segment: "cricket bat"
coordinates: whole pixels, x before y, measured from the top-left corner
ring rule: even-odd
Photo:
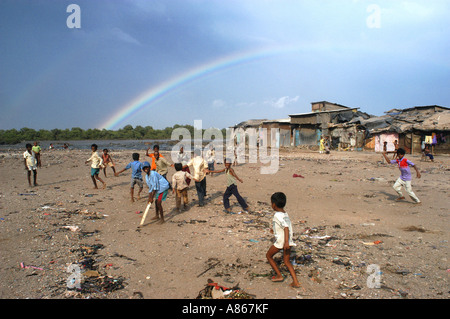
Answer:
[[[140,224],[141,227],[144,223],[149,210],[151,206],[151,203],[148,203],[143,216],[142,217]]]

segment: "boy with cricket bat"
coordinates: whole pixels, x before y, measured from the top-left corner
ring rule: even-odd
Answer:
[[[142,165],[142,169],[145,173],[145,179],[147,184],[149,188],[149,192],[148,203],[153,203],[155,200],[155,207],[156,215],[151,219],[154,220],[160,219],[159,223],[164,223],[164,218],[163,211],[162,202],[166,200],[169,188],[169,183],[164,177],[153,170],[151,170],[150,163],[146,161]]]

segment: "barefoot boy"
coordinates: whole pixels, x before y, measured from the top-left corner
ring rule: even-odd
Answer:
[[[26,150],[23,154],[25,168],[27,171],[27,175],[29,186],[32,186],[31,181],[31,173],[33,170],[33,178],[34,182],[33,185],[37,187],[37,163],[36,159],[35,154],[32,150],[32,145],[30,144],[26,144]]]
[[[392,164],[397,164],[400,170],[401,174],[393,186],[394,190],[398,193],[399,197],[398,196],[397,201],[405,199],[401,191],[401,187],[405,187],[407,194],[413,199],[416,204],[420,204],[421,202],[412,190],[411,183],[412,177],[409,165],[415,169],[417,174],[417,178],[421,178],[421,175],[416,165],[404,157],[406,151],[400,147],[397,151],[397,160],[389,160],[385,152],[383,152],[383,156],[385,157],[386,161]]]
[[[98,189],[97,185],[96,180],[98,180],[103,183],[103,189],[107,188],[106,187],[106,183],[99,177],[100,167],[102,164],[102,158],[98,155],[97,151],[97,147],[98,148],[96,144],[92,144],[91,146],[92,154],[91,156],[85,163],[91,162],[91,177],[94,185],[94,189]]]
[[[194,174],[192,175],[196,178],[195,184],[198,197],[199,201],[199,207],[203,207],[206,195],[206,178],[207,164],[205,160],[203,159],[201,149],[194,149],[194,156],[184,167],[193,166],[194,170]]]
[[[116,173],[115,166],[112,158],[110,154],[109,153],[108,149],[104,148],[106,149],[103,149],[102,159],[103,161],[103,168],[104,176],[107,177],[106,172],[107,167],[111,167],[113,171],[114,175]]]
[[[218,173],[225,172],[227,180],[227,187],[224,193],[223,198],[223,202],[225,210],[229,213],[231,213],[230,203],[229,202],[229,198],[233,195],[235,196],[244,211],[248,212],[249,207],[245,201],[239,193],[237,186],[237,180],[242,183],[244,182],[239,178],[231,167],[232,164],[230,159],[225,159],[224,164],[225,168],[217,171],[211,170],[206,171],[210,173]]]
[[[133,161],[128,164],[127,165],[124,169],[116,173],[115,172],[115,176],[119,176],[122,172],[131,168],[132,169],[131,180],[131,192],[130,190],[131,198],[131,202],[134,202],[134,185],[138,183],[139,189],[137,197],[137,200],[140,200],[140,195],[143,188],[142,169],[142,164],[139,160],[139,156],[140,157],[138,153],[133,153],[132,156]]]
[[[271,278],[273,282],[281,282],[285,280],[273,258],[274,255],[281,250],[283,250],[283,260],[293,279],[293,281],[289,286],[299,288],[300,284],[297,279],[295,271],[290,261],[290,257],[291,247],[296,245],[293,241],[293,234],[292,225],[288,215],[284,210],[286,202],[286,198],[285,194],[281,192],[276,192],[271,197],[271,202],[272,208],[275,212],[273,220],[273,228],[271,231],[275,236],[276,241],[269,249],[266,254],[269,263],[277,275]]]
[[[182,163],[175,163],[174,165],[176,172],[172,177],[173,192],[176,196],[176,208],[178,212],[180,212],[181,198],[183,198],[184,209],[187,209],[188,201],[188,189],[187,178],[195,180],[193,176],[187,172],[182,170]]]
[[[32,150],[35,154],[36,159],[37,163],[37,167],[41,168],[41,147],[37,144],[39,143],[35,141],[34,143],[34,147],[33,145]]]
[[[156,199],[156,203],[155,208],[156,214],[153,220],[160,219],[159,223],[164,223],[164,218],[163,211],[162,202],[166,200],[169,188],[169,184],[167,180],[162,176],[155,171],[150,169],[150,162],[143,162],[142,166],[142,170],[145,172],[145,176],[146,182],[149,188],[149,193],[148,202],[153,203],[155,197]]]

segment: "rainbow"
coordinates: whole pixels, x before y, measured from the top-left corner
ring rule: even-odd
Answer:
[[[125,105],[105,122],[99,125],[100,128],[113,129],[117,128],[119,124],[124,122],[124,121],[152,103],[166,96],[181,87],[191,82],[199,79],[208,75],[247,63],[259,60],[287,52],[290,52],[298,49],[298,47],[290,46],[279,46],[241,52],[225,56],[193,68],[170,79],[154,87],[152,87]]]

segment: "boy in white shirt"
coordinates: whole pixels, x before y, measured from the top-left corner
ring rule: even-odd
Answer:
[[[214,171],[215,155],[215,151],[213,146],[211,145],[207,152],[206,153],[206,159],[209,171]],[[213,173],[210,172],[210,176],[213,176]]]
[[[32,150],[32,145],[30,144],[26,144],[26,150],[23,154],[25,169],[27,170],[27,174],[29,186],[32,186],[31,181],[31,171],[33,171],[33,178],[34,182],[33,185],[37,187],[37,161],[35,155],[35,154]]]
[[[206,195],[206,178],[207,164],[201,155],[201,150],[197,149],[193,152],[195,156],[183,167],[193,166],[194,170],[194,175],[196,189],[199,200],[199,207],[204,207],[204,202]]]
[[[96,144],[92,144],[91,146],[92,154],[91,156],[85,163],[91,162],[91,177],[94,184],[94,189],[98,189],[97,185],[96,180],[98,180],[103,183],[103,189],[107,188],[106,187],[106,184],[99,176],[100,169],[103,163],[103,162],[102,158],[98,155],[97,151],[97,147],[98,148]]]
[[[285,280],[273,258],[274,255],[281,250],[283,250],[283,260],[293,279],[293,281],[289,286],[296,288],[300,287],[300,284],[297,279],[295,271],[290,261],[290,257],[291,247],[296,245],[293,241],[293,234],[292,225],[288,215],[284,210],[286,202],[286,198],[285,194],[281,192],[276,192],[271,197],[272,208],[275,212],[273,220],[273,229],[270,231],[275,234],[276,241],[269,249],[266,254],[269,263],[277,275],[272,277],[272,282],[281,282]]]

